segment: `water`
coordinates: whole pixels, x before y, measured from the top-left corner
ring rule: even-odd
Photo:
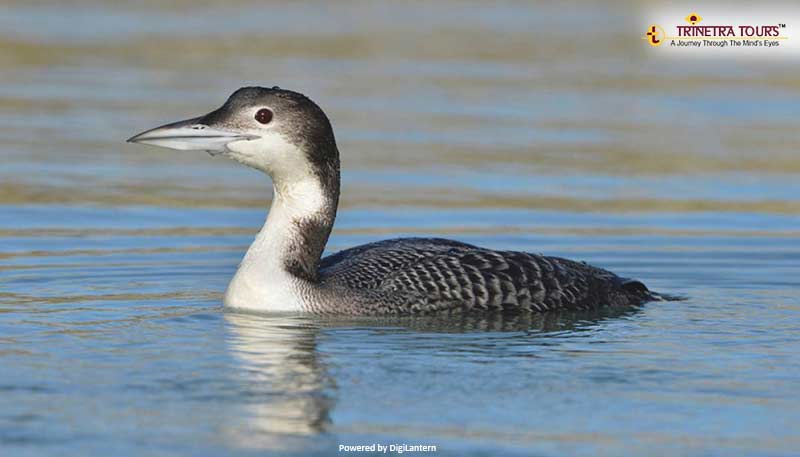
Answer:
[[[74,4],[9,2],[0,11],[0,453],[4,455],[332,455],[340,444],[434,444],[440,455],[794,455],[799,448],[800,374],[800,169],[796,62],[664,60],[640,46],[644,6],[634,2],[613,5],[416,3],[406,7],[355,2],[305,4],[150,2],[113,6],[89,0]],[[655,290],[687,296],[685,302],[655,302],[637,309],[505,318],[341,319],[223,313],[220,296],[259,224],[269,200],[269,181],[251,170],[202,154],[127,146],[122,140],[148,127],[208,112],[244,84],[279,85],[307,92],[327,110],[336,129],[344,166],[342,208],[328,251],[398,235],[438,235],[496,248],[526,250],[581,259],[642,280]]]

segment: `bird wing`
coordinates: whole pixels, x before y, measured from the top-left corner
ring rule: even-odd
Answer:
[[[641,302],[647,289],[640,283],[623,279],[608,271],[579,262],[515,251],[494,251],[459,242],[432,238],[407,238],[378,242],[350,249],[324,259],[321,266],[323,281],[370,293],[384,307],[373,312],[431,312],[456,309],[465,310],[505,310],[544,311],[554,309],[590,309],[605,305],[622,305]],[[640,294],[639,286],[645,290]]]
[[[453,249],[480,249],[471,245],[451,240],[435,238],[399,238],[380,241],[350,248],[331,255],[322,259],[319,268],[321,276],[324,281],[353,288],[364,289],[375,289],[391,274],[408,268],[414,264],[444,254]]]

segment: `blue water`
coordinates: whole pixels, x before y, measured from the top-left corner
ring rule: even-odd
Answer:
[[[338,452],[339,445],[435,444],[437,452],[405,455],[488,456],[793,456],[798,454],[800,414],[800,135],[795,61],[662,58],[640,40],[650,2],[591,5],[581,3],[277,3],[235,0],[213,5],[200,2],[105,2],[86,0],[67,6],[60,2],[6,2],[0,14],[0,456],[160,456],[367,455]],[[307,93],[327,111],[336,130],[343,170],[342,206],[327,252],[393,236],[439,235],[493,248],[523,250],[580,259],[641,280],[654,290],[687,297],[681,302],[652,302],[638,308],[510,317],[355,319],[223,312],[220,296],[263,219],[270,197],[269,180],[256,172],[202,153],[169,151],[125,144],[124,139],[147,128],[211,111],[235,89],[246,84],[277,85]]]
[[[581,259],[645,279],[653,289],[687,295],[687,302],[652,302],[638,309],[506,318],[327,319],[310,317],[237,315],[221,311],[220,295],[251,235],[239,233],[259,220],[261,211],[36,206],[3,208],[1,221],[8,229],[0,244],[3,260],[0,329],[3,362],[0,371],[0,440],[9,455],[60,454],[65,448],[76,455],[260,455],[266,450],[302,455],[331,455],[339,444],[403,443],[436,444],[444,455],[540,455],[649,454],[791,455],[797,444],[792,425],[798,423],[798,318],[797,291],[800,266],[796,237],[740,235],[734,231],[712,235],[558,235],[549,227],[637,227],[647,216],[602,216],[524,211],[405,211],[402,218],[374,212],[344,211],[331,245],[342,247],[394,235],[423,233],[430,227],[481,226],[474,221],[518,222],[523,228],[512,234],[454,233],[457,238],[490,246],[539,251]],[[663,214],[649,220],[674,229],[716,230],[725,221],[741,229],[758,229],[761,217],[728,214],[721,222],[701,213],[662,224]],[[380,234],[347,233],[370,223]],[[422,225],[414,232],[392,229],[400,223]]]

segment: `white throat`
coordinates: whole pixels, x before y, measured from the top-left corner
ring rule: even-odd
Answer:
[[[309,175],[285,185],[285,180],[276,180],[274,186],[274,197],[265,223],[241,262],[225,293],[223,302],[226,307],[259,311],[302,311],[307,310],[308,289],[315,285],[290,273],[286,268],[288,257],[297,243],[303,243],[301,228],[298,222],[324,212],[327,201],[317,180]]]

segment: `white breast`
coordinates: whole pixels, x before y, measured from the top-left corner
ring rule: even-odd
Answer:
[[[226,307],[259,311],[302,311],[309,308],[305,305],[302,290],[310,288],[309,284],[287,272],[285,267],[287,254],[292,243],[296,243],[299,237],[298,228],[293,221],[320,210],[324,200],[320,197],[321,191],[315,179],[297,179],[291,186],[275,185],[275,196],[265,223],[248,250],[225,293],[223,302]]]
[[[265,312],[301,312],[304,308],[294,283],[294,278],[285,271],[274,271],[265,270],[256,264],[248,264],[243,261],[227,288],[223,300],[224,307]]]

